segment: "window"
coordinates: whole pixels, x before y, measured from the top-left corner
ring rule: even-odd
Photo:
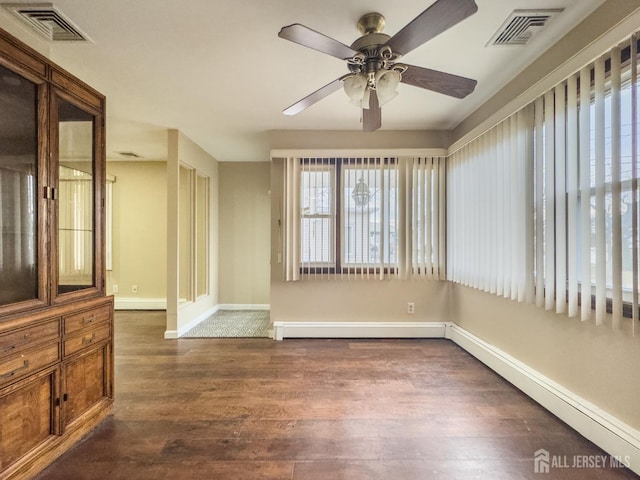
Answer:
[[[623,316],[632,316],[635,331],[638,315],[638,253],[640,246],[638,231],[638,138],[640,131],[637,115],[638,107],[637,37],[633,38],[606,53],[479,137],[452,154],[448,160],[449,280],[520,301],[535,301],[537,305],[586,320],[593,317],[598,325],[608,321],[606,314],[612,312],[612,328],[621,328]]]
[[[443,273],[444,242],[438,233],[440,224],[444,222],[444,201],[440,200],[444,193],[444,157],[393,158],[373,157],[338,158],[306,158],[288,158],[287,187],[289,199],[287,210],[288,225],[285,249],[289,250],[285,267],[290,280],[298,279],[298,275],[341,275],[349,277],[383,278],[388,275],[438,277]]]

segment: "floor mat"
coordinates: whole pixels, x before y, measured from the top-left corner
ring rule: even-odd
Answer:
[[[222,310],[217,312],[184,334],[181,338],[198,337],[196,338],[209,337],[215,338],[254,337],[270,337],[270,312],[262,310],[250,310],[236,311]]]

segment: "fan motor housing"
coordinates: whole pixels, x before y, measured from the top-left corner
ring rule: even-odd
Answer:
[[[384,28],[386,23],[384,16],[381,14],[376,12],[372,12],[364,15],[359,19],[357,26],[358,29],[361,34],[377,33],[381,32]]]
[[[359,51],[366,54],[366,51],[372,49],[372,48],[376,49],[386,44],[390,37],[389,35],[382,33],[369,33],[364,35],[355,41],[351,46],[352,49]]]

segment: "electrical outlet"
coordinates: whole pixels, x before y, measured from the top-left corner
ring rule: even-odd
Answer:
[[[138,293],[138,286],[136,285],[132,285],[131,290],[132,293]]]
[[[413,302],[408,302],[407,305],[407,313],[410,314],[414,314],[415,312],[415,303]]]
[[[118,293],[119,289],[117,284],[113,284],[112,287],[112,293]]]

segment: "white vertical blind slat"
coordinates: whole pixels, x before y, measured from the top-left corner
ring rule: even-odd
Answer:
[[[490,237],[489,242],[490,249],[489,253],[490,259],[490,278],[489,293],[496,294],[497,290],[498,260],[497,262],[499,252],[497,243],[498,235],[498,223],[501,219],[497,212],[496,206],[499,205],[498,194],[498,185],[497,181],[498,173],[496,152],[497,146],[497,128],[492,128],[489,132],[489,146],[490,150],[488,159],[490,203],[487,207],[489,218],[487,226],[489,230]]]
[[[518,302],[525,302],[526,272],[526,236],[525,236],[527,217],[526,204],[526,155],[525,151],[526,137],[526,132],[524,111],[520,109],[514,117],[515,137],[512,138],[512,143],[515,143],[515,157],[511,160],[516,163],[517,168],[515,182],[516,193],[514,200],[517,207],[514,217],[514,223],[517,233],[516,244],[517,252],[514,276],[517,287],[517,298]]]
[[[509,155],[510,151],[508,141],[510,133],[510,128],[509,119],[501,123],[502,135],[502,139],[501,152],[504,172],[502,182],[504,186],[504,226],[503,230],[504,240],[504,282],[503,295],[506,299],[511,297],[511,251],[512,245],[511,236],[512,230],[509,226],[508,222],[511,218],[511,164],[509,160]]]
[[[502,153],[502,127],[499,125],[492,129],[495,142],[492,150],[493,162],[493,171],[496,177],[495,187],[496,191],[496,203],[493,207],[495,221],[494,225],[496,233],[496,248],[495,252],[496,274],[496,295],[502,296],[504,291],[504,258],[503,254],[504,250],[504,219],[503,208],[505,196],[504,195],[503,180]]]
[[[523,118],[523,127],[525,130],[524,154],[525,160],[525,171],[524,176],[525,186],[524,190],[525,194],[524,206],[525,210],[525,227],[524,231],[525,237],[524,245],[525,251],[525,263],[524,267],[525,285],[525,301],[528,303],[533,303],[535,296],[534,271],[535,265],[534,228],[535,230],[534,201],[534,147],[533,124],[533,106],[531,105],[525,108]]]
[[[567,82],[567,211],[567,235],[568,295],[568,314],[570,318],[578,315],[578,290],[579,286],[578,273],[578,178],[578,128],[577,79],[576,75],[572,75]]]
[[[555,276],[556,272],[555,257],[555,179],[554,157],[555,149],[554,143],[555,141],[554,102],[554,91],[548,91],[544,97],[544,110],[545,114],[544,123],[545,145],[544,156],[545,180],[545,231],[544,235],[545,249],[545,308],[549,310],[553,309],[555,305]]]
[[[299,280],[300,262],[300,250],[299,237],[300,219],[299,215],[300,209],[300,198],[299,194],[300,170],[299,160],[296,158],[287,158],[285,167],[286,183],[286,195],[285,199],[288,204],[285,209],[285,236],[286,240],[285,251],[285,280],[290,281]]]
[[[555,87],[554,95],[555,101],[555,130],[554,134],[555,144],[555,201],[556,205],[555,214],[555,257],[556,279],[556,313],[563,313],[566,309],[566,293],[567,279],[566,256],[566,199],[565,195],[566,187],[566,139],[565,135],[566,121],[565,107],[566,103],[565,93],[566,89],[564,82]]]
[[[611,155],[612,159],[611,170],[611,212],[612,234],[611,238],[612,246],[612,314],[613,328],[617,330],[621,327],[623,301],[622,296],[622,247],[621,190],[621,106],[620,99],[621,79],[620,48],[614,48],[611,52],[611,69],[610,73],[611,89],[610,97],[611,105]]]
[[[544,306],[544,266],[544,200],[544,152],[543,133],[544,108],[543,97],[538,97],[534,104],[534,118],[536,135],[535,144],[535,181],[536,199],[535,203],[536,213],[536,304],[539,307]]]
[[[446,208],[446,196],[447,192],[446,187],[446,168],[447,160],[444,158],[438,158],[438,175],[436,180],[438,183],[438,193],[437,197],[438,201],[437,209],[438,213],[437,232],[433,235],[437,240],[436,250],[438,259],[437,266],[438,274],[436,278],[442,280],[446,280],[446,257],[447,253],[446,232],[447,223]]]
[[[604,323],[606,312],[606,220],[605,215],[606,211],[605,200],[605,123],[604,119],[605,97],[605,57],[599,57],[594,64],[595,73],[594,77],[595,101],[594,127],[595,141],[594,145],[595,155],[595,213],[596,247],[596,304],[595,309],[596,325]]]
[[[591,218],[590,207],[591,185],[590,158],[590,129],[591,79],[589,67],[584,67],[580,72],[579,147],[580,202],[581,246],[581,320],[585,321],[591,319]]]
[[[639,312],[638,314],[639,279],[638,242],[639,244],[638,231],[638,120],[638,97],[637,93],[638,85],[637,56],[638,56],[637,45],[638,40],[637,35],[632,35],[630,48],[631,92],[631,152],[632,186],[631,190],[632,198],[632,334],[635,335],[638,328]]]

